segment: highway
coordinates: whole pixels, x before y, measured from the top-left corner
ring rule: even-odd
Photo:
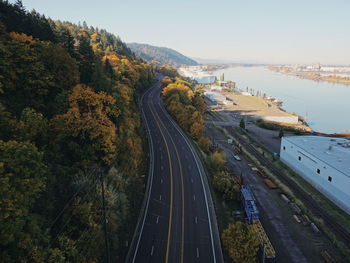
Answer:
[[[196,152],[192,148],[190,141],[168,114],[162,105],[159,82],[144,93],[140,102],[141,109],[148,136],[150,153],[150,168],[147,189],[142,211],[130,247],[126,262],[130,263],[139,262],[160,262],[164,263],[202,262],[219,263],[223,262],[221,247],[214,208],[205,173]]]

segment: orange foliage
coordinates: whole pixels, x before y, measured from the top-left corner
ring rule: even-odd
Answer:
[[[32,44],[36,42],[34,41],[32,36],[29,36],[25,34],[21,33],[11,32],[9,35],[11,39],[15,40],[19,42],[27,43]]]
[[[72,92],[69,97],[70,107],[67,112],[67,113],[56,116],[53,121],[55,128],[58,132],[58,137],[64,138],[71,137],[81,138],[83,140],[89,140],[93,148],[97,154],[105,164],[110,165],[115,156],[116,148],[116,128],[113,122],[108,117],[113,115],[115,116],[119,113],[115,106],[115,99],[103,92],[97,93],[85,85],[78,85],[74,87]]]

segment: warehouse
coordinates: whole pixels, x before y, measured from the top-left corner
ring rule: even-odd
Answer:
[[[232,102],[227,100],[226,97],[220,94],[219,93],[206,91],[207,92],[204,92],[205,97],[206,97],[212,101],[217,103],[220,104],[228,105],[232,105]]]
[[[306,180],[336,204],[350,215],[350,141],[346,139],[317,136],[292,136],[290,137],[283,137],[281,143],[280,157],[282,161],[299,174]]]

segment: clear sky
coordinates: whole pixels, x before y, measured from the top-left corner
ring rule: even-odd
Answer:
[[[172,48],[188,56],[193,57],[230,60],[240,62],[285,63],[315,63],[319,62],[325,64],[350,64],[350,0],[98,0],[62,0],[58,1],[44,0],[23,0],[23,4],[30,10],[33,9],[52,18],[74,22],[85,21],[90,25],[105,29],[120,36],[123,41],[145,43]]]

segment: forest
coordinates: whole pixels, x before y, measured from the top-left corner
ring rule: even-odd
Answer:
[[[175,50],[169,48],[153,46],[148,44],[132,43],[127,43],[128,47],[138,56],[150,62],[155,65],[166,65],[175,67],[179,67],[182,65],[195,66],[199,64],[196,61],[190,58],[183,55]]]
[[[34,11],[28,12],[20,1],[13,4],[0,0],[0,211],[0,262],[99,262],[106,259],[105,234],[111,252],[110,257],[115,262],[123,261],[143,196],[144,190],[143,174],[146,170],[146,158],[140,116],[137,106],[137,96],[155,80],[155,70],[153,66],[136,57],[118,37],[101,29],[90,27],[85,23],[76,25],[72,23],[52,20]],[[106,231],[103,230],[106,215]],[[103,205],[102,191],[106,200]]]

